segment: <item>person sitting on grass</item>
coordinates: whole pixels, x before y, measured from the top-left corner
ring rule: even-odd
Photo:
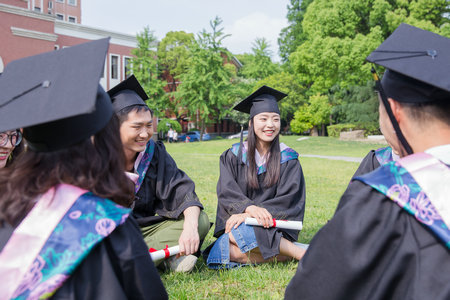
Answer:
[[[450,59],[450,39],[406,24],[401,24],[366,60],[387,68],[380,83],[375,73],[376,86],[379,96],[379,123],[384,135],[401,158],[390,162],[365,175],[354,178],[340,200],[340,206],[332,218],[313,238],[309,248],[285,292],[285,299],[382,299],[450,299],[449,275],[450,271],[450,205],[449,196],[450,174],[450,87],[448,78]]]
[[[180,256],[167,259],[164,263],[155,262],[162,268],[183,272],[191,271],[194,267],[197,260],[197,253],[210,227],[209,221],[195,192],[195,184],[183,171],[178,168],[175,162],[166,150],[162,142],[156,142],[152,141],[153,129],[153,116],[151,111],[144,101],[149,98],[133,75],[108,92],[111,97],[114,110],[120,121],[120,134],[126,158],[126,170],[136,177],[134,206],[133,213],[139,224],[145,241],[149,247],[158,250],[176,245],[180,245]]]
[[[248,137],[246,142],[236,144],[230,149],[224,152],[220,158],[220,176],[217,186],[218,204],[214,236],[218,238],[206,251],[208,267],[214,269],[235,267],[247,264],[262,263],[273,261],[284,261],[290,259],[300,260],[306,250],[295,244],[300,231],[271,228],[273,218],[296,221],[302,221],[305,207],[305,184],[301,166],[298,160],[298,153],[279,141],[280,123],[280,114],[277,102],[287,95],[269,87],[263,86],[234,107],[235,110],[250,114]],[[248,217],[256,218],[263,227],[245,225],[244,220]]]

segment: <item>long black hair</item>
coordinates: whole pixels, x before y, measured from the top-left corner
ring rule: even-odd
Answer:
[[[85,189],[102,198],[108,198],[120,205],[130,206],[134,197],[134,184],[124,174],[125,160],[123,150],[119,135],[119,121],[114,114],[110,122],[101,130],[95,134],[93,140],[90,138],[64,149],[50,152],[36,152],[29,149],[21,154],[12,164],[9,168],[0,169],[0,223],[5,221],[14,226],[30,211],[34,204],[34,199],[56,185],[62,183],[70,184]]]
[[[263,183],[263,187],[270,187],[278,183],[280,175],[280,163],[281,157],[279,141],[279,135],[278,133],[271,143],[269,150],[265,155],[267,159],[266,168],[266,174]],[[250,188],[255,190],[261,188],[258,179],[257,168],[255,156],[256,150],[257,137],[254,131],[254,119],[252,118],[249,123],[247,142],[248,147],[247,152],[248,167],[247,172],[247,183]]]

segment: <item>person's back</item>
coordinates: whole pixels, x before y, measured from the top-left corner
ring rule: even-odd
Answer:
[[[422,30],[403,24],[376,50],[368,57],[369,61],[381,64],[388,69],[385,73],[381,82],[377,81],[377,88],[380,95],[380,128],[395,152],[400,153],[401,159],[390,162],[365,175],[357,176],[347,188],[332,219],[317,233],[299,266],[296,274],[287,287],[285,297],[289,299],[296,299],[300,295],[302,299],[450,299],[450,233],[449,229],[450,221],[448,195],[450,171],[450,88],[440,81],[449,70],[445,67],[449,59],[440,55],[441,61],[430,56],[424,51],[422,56],[408,56],[411,49],[421,49],[425,43],[439,53],[449,52],[450,40]],[[400,56],[406,55],[409,59],[401,60],[392,58],[393,52]]]

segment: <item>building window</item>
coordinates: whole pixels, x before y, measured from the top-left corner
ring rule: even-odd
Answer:
[[[115,55],[112,55],[111,58],[111,78],[114,79],[119,79],[119,73],[118,75],[119,68],[118,70],[119,64],[118,66],[119,61],[119,57]]]
[[[60,46],[59,48],[59,45],[55,45],[54,48],[54,50],[59,50]]]
[[[77,1],[75,0],[67,0],[67,2],[68,4],[73,6],[77,6]]]
[[[69,22],[76,23],[76,17],[70,16],[69,15],[68,20]]]
[[[130,57],[124,57],[124,71],[125,79],[129,78],[132,74],[132,70],[131,59]]]
[[[56,14],[56,18],[59,20],[65,21],[64,20],[64,15],[62,14]]]
[[[41,8],[39,7],[34,7],[34,11],[37,12],[41,12]]]
[[[62,3],[66,2],[63,0],[56,0],[56,2]]]
[[[51,9],[53,8],[53,3],[54,2],[50,1],[48,3],[48,8]]]

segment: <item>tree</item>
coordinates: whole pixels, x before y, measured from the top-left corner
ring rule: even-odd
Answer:
[[[288,62],[290,54],[294,52],[297,48],[300,45],[306,40],[306,36],[303,32],[302,23],[306,10],[308,6],[313,0],[290,0],[291,4],[288,7],[287,19],[288,19],[289,26],[281,30],[280,37],[278,38],[279,52],[281,58],[283,62]]]
[[[279,66],[271,61],[271,57],[272,53],[269,48],[270,48],[270,43],[264,38],[257,38],[253,44],[252,50],[253,54],[244,56],[244,63],[242,68],[239,72],[239,74],[246,78],[258,80],[262,79],[280,71]]]
[[[328,97],[325,95],[316,94],[309,98],[309,105],[304,105],[299,108],[294,114],[294,118],[291,122],[291,130],[296,133],[301,133],[310,129],[320,126],[322,127],[322,133],[324,136],[325,130],[325,124],[329,123],[330,116],[331,112],[331,106],[328,101]]]
[[[132,54],[136,56],[132,58],[132,69],[133,73],[139,81],[142,86],[149,97],[147,104],[154,112],[158,116],[163,112],[167,104],[168,100],[164,90],[165,82],[160,79],[160,73],[158,70],[158,64],[155,50],[153,50],[156,45],[157,40],[152,31],[150,31],[149,27],[145,27],[143,32],[137,34],[138,47],[132,50]]]
[[[188,70],[180,76],[181,82],[175,95],[182,105],[188,109],[191,119],[197,120],[197,125],[201,130],[202,135],[207,124],[211,119],[215,120],[219,123],[228,112],[232,100],[230,96],[231,82],[232,75],[227,67],[224,66],[224,62],[229,61],[229,55],[225,48],[221,44],[223,39],[227,37],[223,32],[223,28],[218,28],[222,22],[220,18],[216,17],[210,24],[213,32],[207,32],[204,29],[198,36],[198,38],[192,47],[190,59],[190,66]]]
[[[448,6],[448,0],[417,0],[413,1],[401,0],[315,0],[308,7],[303,19],[302,26],[305,40],[290,57],[293,68],[303,83],[310,88],[309,96],[318,93],[327,93],[330,88],[336,85],[345,88],[354,85],[364,85],[371,77],[369,64],[364,65],[365,57],[377,47],[402,21],[425,29],[444,34],[450,31],[447,18]]]

